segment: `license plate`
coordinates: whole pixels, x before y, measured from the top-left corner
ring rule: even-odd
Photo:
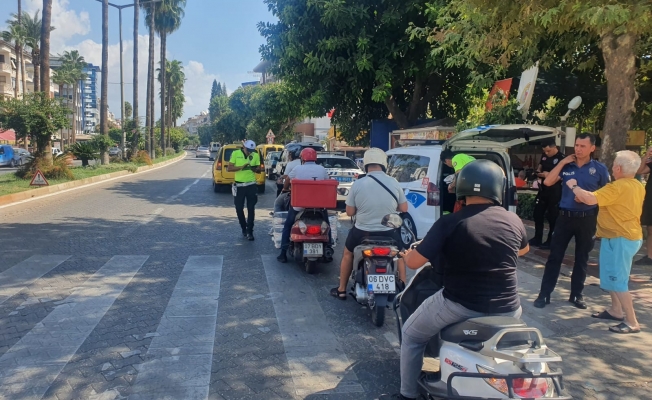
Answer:
[[[322,256],[323,254],[323,243],[304,243],[303,246],[303,252],[304,256]]]
[[[378,294],[383,294],[385,293],[390,294],[396,292],[395,279],[395,275],[368,275],[367,278],[368,290]]]
[[[347,183],[352,182],[352,178],[350,177],[341,177],[339,176],[334,178],[339,182]]]

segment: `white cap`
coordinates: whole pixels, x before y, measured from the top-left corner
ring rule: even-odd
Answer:
[[[256,146],[255,142],[251,140],[248,140],[244,142],[244,147],[250,150],[255,150]]]

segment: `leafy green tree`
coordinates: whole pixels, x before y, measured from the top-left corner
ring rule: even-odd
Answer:
[[[116,141],[106,135],[94,135],[90,142],[92,146],[93,146],[98,150],[100,154],[100,158],[108,157],[108,149],[115,145]]]
[[[499,1],[477,0],[453,0],[448,2],[445,12],[430,15],[430,20],[415,36],[420,32],[438,46],[442,43],[457,50],[445,56],[447,65],[465,65],[472,69],[480,63],[505,67],[514,62],[541,59],[543,67],[555,62],[554,56],[563,55],[564,62],[573,62],[577,57],[596,47],[604,65],[604,76],[607,86],[607,97],[604,126],[605,137],[602,143],[601,160],[610,166],[617,151],[625,148],[627,130],[631,125],[636,106],[636,96],[637,58],[649,60],[650,52],[640,53],[652,33],[652,3],[647,0],[577,0],[573,1],[555,0],[503,0]],[[594,56],[575,64],[575,68],[589,68],[600,61]],[[442,52],[433,51],[433,58],[442,57]],[[429,6],[440,2],[431,0]]]
[[[127,119],[131,119],[133,110],[131,103],[127,101],[124,102],[125,114],[125,118]]]
[[[92,159],[97,159],[99,155],[98,149],[91,143],[85,142],[79,142],[74,144],[69,148],[70,152],[82,161],[82,166],[87,166],[89,165],[88,161]]]
[[[218,96],[221,91],[221,85],[218,85],[217,81],[215,80],[214,79],[212,86],[210,98],[209,102],[210,101],[217,96]]]
[[[275,23],[259,24],[259,30],[268,42],[260,48],[263,58],[273,62],[272,72],[299,92],[305,103],[311,116],[324,116],[331,108],[336,107],[335,121],[348,140],[358,137],[361,131],[368,129],[371,119],[392,116],[400,128],[407,128],[423,117],[437,118],[463,116],[468,105],[464,93],[469,78],[464,66],[448,65],[430,56],[431,50],[426,38],[412,37],[406,32],[412,23],[421,24],[426,22],[428,14],[437,11],[426,7],[424,0],[401,0],[344,2],[339,0],[265,0],[271,11],[279,20]]]
[[[44,159],[48,164],[52,164],[51,143],[52,136],[58,131],[69,125],[68,117],[69,111],[58,99],[51,99],[45,92],[27,94],[21,99],[0,97],[0,130],[13,129],[19,139],[29,138],[31,142],[36,144],[35,157]]]

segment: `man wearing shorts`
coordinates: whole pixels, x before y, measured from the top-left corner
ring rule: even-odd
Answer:
[[[633,258],[642,245],[642,229],[639,221],[645,195],[644,186],[634,178],[641,162],[640,156],[631,151],[619,151],[614,161],[612,171],[615,181],[594,192],[586,191],[579,187],[575,179],[570,179],[566,183],[578,200],[584,204],[600,206],[597,221],[597,236],[601,237],[601,243],[599,260],[600,268],[600,287],[610,292],[612,302],[611,308],[591,315],[596,318],[623,322],[609,328],[612,332],[623,334],[636,333],[641,330],[635,315],[632,298],[628,290],[628,282]]]

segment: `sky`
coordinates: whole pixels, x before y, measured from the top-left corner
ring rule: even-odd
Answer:
[[[187,81],[185,85],[186,102],[183,116],[178,123],[207,109],[213,80],[225,83],[230,94],[244,82],[259,80],[257,76],[250,73],[260,61],[259,46],[265,42],[257,29],[257,23],[275,20],[263,0],[187,0],[185,15],[179,30],[167,38],[167,58],[179,60],[183,63]],[[102,32],[101,3],[95,0],[53,0],[52,26],[56,28],[51,34],[51,53],[56,55],[68,50],[77,49],[87,62],[100,66]],[[108,95],[109,109],[120,119],[119,17],[117,9],[110,7],[109,22],[109,86]],[[133,102],[133,8],[122,10],[123,24],[123,50],[125,101]],[[149,35],[144,23],[144,14],[141,10],[138,46],[139,62],[139,114],[144,120]],[[17,10],[17,0],[0,0],[0,31],[6,27],[5,20]],[[43,0],[22,0],[22,9],[32,14],[42,7]],[[133,0],[109,0],[114,4],[120,5],[131,4]],[[159,40],[156,36],[156,54],[160,55]],[[160,111],[158,99],[156,108]],[[159,56],[156,60],[158,69]],[[100,88],[98,81],[98,97]]]

